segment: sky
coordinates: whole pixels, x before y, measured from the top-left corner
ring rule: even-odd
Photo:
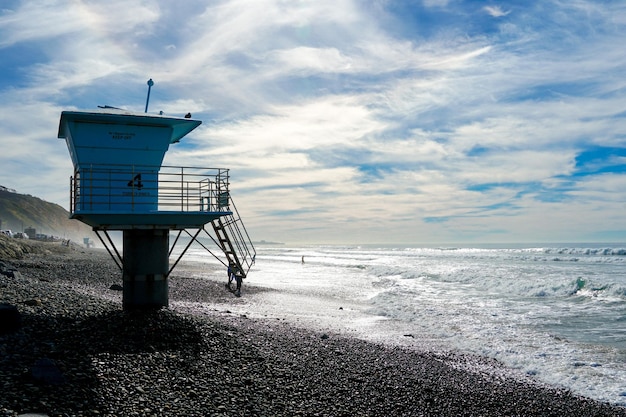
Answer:
[[[148,0],[2,0],[0,7],[0,184],[69,208],[69,180],[73,169],[65,141],[56,137],[62,110],[91,110],[102,104],[144,112],[148,78],[153,79],[149,111],[178,117],[190,112],[204,123],[168,151],[165,165],[230,168],[232,197],[252,239],[293,243],[363,244],[510,243],[539,242],[626,242],[626,1],[549,0],[533,1],[423,0],[192,0],[188,1]]]

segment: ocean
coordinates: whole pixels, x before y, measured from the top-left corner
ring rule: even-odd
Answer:
[[[451,350],[494,358],[515,372],[531,376],[541,382],[567,388],[575,393],[603,401],[626,406],[626,244],[554,245],[447,247],[307,246],[258,246],[255,265],[244,282],[243,298],[246,284],[275,290],[257,294],[245,303],[233,305],[232,311],[250,316],[275,318],[322,330],[340,332],[378,342],[442,351]],[[192,249],[182,259],[216,264],[217,261],[200,248]]]

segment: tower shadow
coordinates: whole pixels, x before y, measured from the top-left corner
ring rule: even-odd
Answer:
[[[0,337],[0,372],[3,376],[4,392],[0,399],[0,407],[19,412],[39,412],[51,415],[74,413],[82,410],[101,409],[103,400],[97,393],[103,377],[96,367],[99,358],[106,356],[110,359],[116,355],[177,352],[184,350],[186,355],[193,355],[199,350],[202,343],[202,335],[194,321],[166,310],[128,312],[113,310],[104,313],[77,317],[23,314],[22,327],[18,332]]]

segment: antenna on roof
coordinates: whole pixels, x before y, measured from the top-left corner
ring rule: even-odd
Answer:
[[[145,113],[147,113],[150,96],[151,87],[155,84],[154,83],[152,79],[149,79],[147,83],[148,87],[148,91],[147,96],[145,108]]]

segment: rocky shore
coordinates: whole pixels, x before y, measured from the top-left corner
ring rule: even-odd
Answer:
[[[245,297],[235,298],[223,289],[223,283],[200,278],[193,270],[183,268],[170,279],[170,297],[173,307],[156,312],[123,312],[121,308],[120,273],[106,252],[56,244],[40,244],[9,257],[0,255],[6,274],[0,274],[0,303],[16,306],[21,318],[19,330],[0,333],[0,417],[32,413],[50,416],[602,416],[626,416],[626,409],[573,395],[566,391],[540,385],[530,379],[511,375],[495,361],[451,352],[446,354],[383,346],[331,333],[322,333],[294,327],[278,319],[254,319],[229,312],[230,303],[243,303],[261,289],[246,287]],[[206,302],[213,306],[196,315],[177,311],[176,304],[186,302]],[[204,275],[222,279],[222,273],[204,271]]]

